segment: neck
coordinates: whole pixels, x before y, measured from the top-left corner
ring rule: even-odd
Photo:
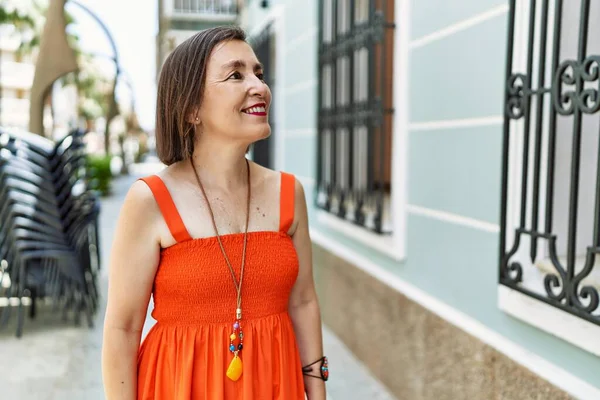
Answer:
[[[245,156],[247,145],[225,143],[214,140],[202,140],[202,136],[201,139],[196,141],[193,156],[193,164],[204,186],[223,189],[229,191],[233,189],[247,184],[247,169]]]

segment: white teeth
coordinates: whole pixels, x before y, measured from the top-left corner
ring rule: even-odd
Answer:
[[[262,113],[266,112],[266,111],[265,107],[261,106],[257,106],[259,107],[253,107],[246,110],[243,112],[251,114],[252,113]]]

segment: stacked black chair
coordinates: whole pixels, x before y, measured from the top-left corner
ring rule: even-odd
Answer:
[[[85,132],[78,130],[74,131],[56,143],[31,133],[0,128],[0,298],[6,299],[7,306],[0,308],[0,328],[7,325],[15,302],[17,309],[17,336],[22,336],[25,313],[23,299],[31,299],[30,316],[35,318],[36,304],[40,299],[52,301],[56,310],[60,310],[64,319],[73,313],[76,323],[80,322],[80,314],[84,312],[91,327],[98,300],[97,277],[100,264],[98,234],[99,202],[95,193],[88,186],[85,145],[83,140]]]

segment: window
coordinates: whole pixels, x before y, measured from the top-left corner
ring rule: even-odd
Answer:
[[[585,321],[587,328],[600,330],[599,292],[600,288],[600,267],[597,255],[600,251],[600,26],[595,23],[600,17],[600,1],[576,0],[573,4],[558,0],[541,1],[532,9],[528,0],[512,1],[509,19],[505,108],[499,281],[502,287],[537,300],[543,304],[575,316],[572,320]],[[541,319],[534,324],[575,343],[571,337],[576,330],[564,330],[564,324],[550,328]],[[591,350],[600,354],[600,345]],[[527,319],[536,320],[536,315],[530,315]],[[589,348],[590,344],[576,343]]]
[[[390,203],[391,179],[393,45],[394,1],[378,0],[320,0],[319,5],[319,63],[317,173],[316,207],[377,233],[391,233]]]

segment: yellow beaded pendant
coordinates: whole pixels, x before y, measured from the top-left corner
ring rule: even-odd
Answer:
[[[243,342],[244,334],[242,329],[241,318],[241,310],[239,307],[236,311],[236,320],[233,325],[233,331],[229,337],[230,341],[229,350],[235,356],[230,363],[225,376],[234,381],[238,380],[242,374],[242,363],[241,359],[237,354],[242,351],[243,347]],[[236,339],[239,339],[237,345],[235,344]]]
[[[226,373],[226,376],[230,379],[234,381],[238,380],[242,374],[242,368],[243,368],[241,359],[236,354],[230,363]]]

